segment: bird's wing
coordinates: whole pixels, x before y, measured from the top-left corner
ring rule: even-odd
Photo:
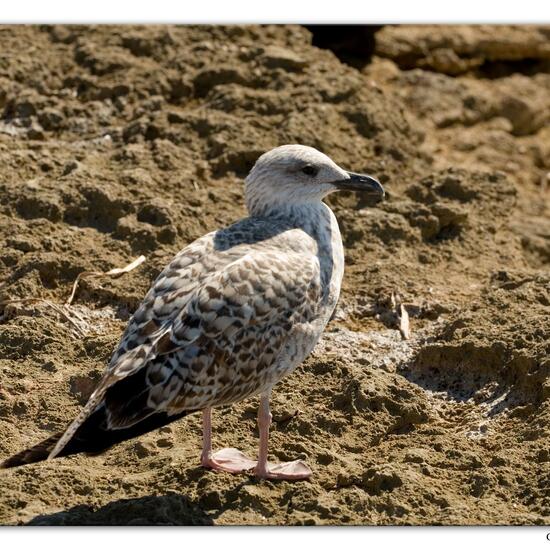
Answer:
[[[235,247],[223,252],[214,251],[211,237],[205,236],[179,253],[157,279],[130,323],[103,377],[86,406],[67,430],[49,457],[56,456],[90,414],[99,406],[105,405],[111,429],[127,427],[156,412],[164,411],[175,414],[183,410],[195,410],[221,402],[231,402],[250,394],[273,374],[269,370],[285,343],[289,332],[295,324],[306,323],[315,316],[320,293],[319,263],[316,255],[283,251],[279,248],[264,251],[255,246]]]
[[[180,251],[159,275],[146,295],[143,301],[130,320],[118,346],[114,352],[103,376],[87,403],[67,429],[50,454],[50,458],[55,457],[73,436],[86,419],[102,404],[107,389],[146,365],[154,356],[154,345],[163,335],[170,331],[174,321],[184,304],[186,298],[215,265],[227,260],[214,252],[214,243],[215,233],[210,233],[198,239]]]
[[[278,380],[277,362],[293,331],[300,326],[305,327],[316,317],[321,290],[318,257],[292,253],[259,252],[254,251],[209,277],[190,301],[186,309],[174,324],[172,331],[161,338],[157,345],[157,357],[147,366],[148,392],[148,406],[175,414],[184,410],[195,410],[214,405],[233,402],[252,394],[271,380]]]
[[[179,252],[158,276],[129,322],[117,348],[114,352],[107,368],[107,373],[115,373],[119,376],[129,374],[139,367],[139,358],[146,360],[154,344],[171,326],[189,298],[203,279],[230,259],[214,250],[214,233],[210,233],[190,244]]]

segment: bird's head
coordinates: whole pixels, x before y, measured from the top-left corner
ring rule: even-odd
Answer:
[[[300,145],[283,145],[267,152],[259,157],[245,181],[245,199],[250,213],[254,215],[262,215],[272,210],[287,206],[319,202],[328,194],[341,190],[351,190],[363,192],[378,200],[383,200],[384,191],[380,183],[372,177],[343,170],[326,155],[311,147]]]

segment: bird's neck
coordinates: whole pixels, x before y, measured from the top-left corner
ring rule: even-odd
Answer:
[[[327,205],[321,201],[304,203],[295,203],[277,207],[270,210],[265,214],[265,218],[270,218],[274,221],[283,222],[285,226],[298,229],[301,229],[317,242],[319,255],[322,256],[332,257],[335,253],[339,256],[343,256],[341,236],[338,224],[335,215]]]
[[[283,220],[293,227],[303,229],[310,233],[309,229],[314,229],[327,218],[330,211],[329,207],[320,201],[302,202],[282,203],[266,205],[251,212],[251,215],[276,220]]]
[[[282,223],[285,228],[300,229],[310,236],[317,244],[316,254],[319,260],[321,283],[323,290],[323,301],[328,311],[332,312],[338,299],[344,267],[344,254],[340,230],[335,215],[327,205],[320,201],[298,204],[294,203],[272,209],[262,217],[270,219],[277,224]]]

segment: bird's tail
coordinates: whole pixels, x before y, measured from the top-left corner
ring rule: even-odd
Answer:
[[[119,442],[139,436],[176,420],[187,415],[187,411],[171,416],[164,412],[152,414],[141,421],[127,428],[111,429],[107,425],[105,408],[102,406],[89,416],[55,458],[79,453],[98,454],[106,450]],[[42,461],[47,459],[59,440],[65,432],[60,432],[51,436],[30,448],[20,452],[7,459],[0,464],[0,468],[10,468]]]
[[[1,463],[0,468],[10,468],[26,464],[29,464],[46,460],[60,438],[63,434],[62,431],[51,436],[37,444],[12,456]]]

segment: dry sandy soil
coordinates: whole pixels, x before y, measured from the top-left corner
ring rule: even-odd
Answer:
[[[78,456],[0,471],[0,523],[15,524],[550,524],[550,218],[550,27],[384,27],[368,35],[372,51],[364,52],[343,40],[330,51],[313,45],[311,31],[301,27],[111,27],[3,26],[0,33],[0,460],[66,426],[89,396],[128,320],[155,276],[175,252],[195,238],[243,216],[242,179],[260,153],[282,143],[304,143],[320,148],[346,169],[377,175],[388,191],[388,201],[373,209],[352,193],[329,199],[341,223],[347,255],[345,282],[338,312],[316,352],[274,391],[271,457],[307,459],[315,473],[310,482],[276,483],[200,469],[200,417],[193,416],[92,457]],[[214,412],[214,443],[256,452],[256,399]],[[117,279],[84,279],[70,308],[62,307],[79,272],[121,267],[142,253],[148,260],[137,269]],[[412,338],[403,341],[391,313],[391,292],[399,292],[411,316]],[[28,298],[43,300],[13,304],[6,301]]]

